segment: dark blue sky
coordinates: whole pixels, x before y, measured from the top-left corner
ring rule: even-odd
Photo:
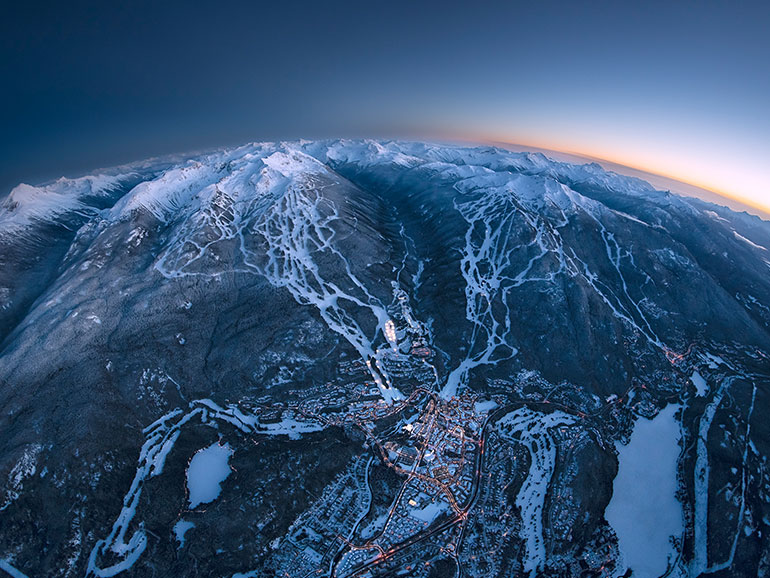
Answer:
[[[372,2],[100,2],[19,3],[4,8],[0,25],[2,90],[0,94],[0,186],[4,192],[20,181],[34,182],[155,155],[258,140],[347,136],[450,137],[521,142],[598,156],[677,177],[736,195],[753,196],[770,205],[765,184],[770,178],[770,3],[664,2],[500,2],[496,3]]]

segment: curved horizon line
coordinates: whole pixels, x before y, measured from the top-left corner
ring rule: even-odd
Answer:
[[[612,170],[616,167],[643,174],[664,179],[673,183],[696,189],[707,197],[712,196],[725,201],[727,207],[734,211],[750,213],[764,220],[770,220],[770,205],[766,205],[747,197],[737,194],[728,192],[710,185],[656,170],[633,164],[623,160],[617,160],[582,152],[562,149],[542,144],[530,144],[480,136],[476,138],[455,137],[464,142],[477,142],[481,144],[498,145],[502,147],[516,147],[522,149],[534,149],[534,152],[548,152],[565,155],[603,164],[613,165],[610,167],[602,167],[606,170]],[[677,195],[694,197],[706,202],[716,202],[712,198],[703,198],[694,191],[689,194],[672,190]],[[633,176],[645,180],[644,176],[632,174],[625,176]],[[656,187],[655,182],[650,184]]]

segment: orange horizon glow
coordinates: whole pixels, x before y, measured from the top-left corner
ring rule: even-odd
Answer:
[[[462,131],[463,136],[447,132],[443,134],[443,138],[451,139],[469,143],[477,143],[502,146],[532,147],[584,158],[616,165],[620,165],[629,169],[675,181],[704,191],[727,200],[743,205],[752,209],[764,219],[770,218],[770,200],[761,200],[749,195],[712,184],[707,180],[687,175],[682,172],[677,172],[654,163],[641,163],[620,154],[606,152],[589,146],[583,147],[576,146],[572,143],[549,141],[538,138],[523,137],[513,139],[507,135]],[[686,196],[698,196],[694,194]]]
[[[727,191],[702,181],[688,177],[671,174],[665,170],[652,167],[646,167],[638,166],[631,161],[627,161],[620,159],[609,158],[609,155],[602,155],[602,156],[591,154],[557,150],[557,152],[562,152],[604,161],[625,166],[632,169],[653,174],[681,182],[688,185],[699,188],[725,198],[742,203],[766,214],[770,214],[770,204],[765,205],[750,197],[740,194]]]

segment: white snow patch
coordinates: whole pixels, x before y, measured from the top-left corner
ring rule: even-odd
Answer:
[[[38,457],[43,448],[38,444],[30,444],[24,451],[21,457],[11,470],[7,479],[7,488],[5,491],[5,496],[0,506],[0,511],[4,510],[14,501],[19,498],[23,489],[23,485],[25,480],[34,476],[37,471]]]
[[[388,342],[395,351],[398,349],[398,343],[395,324],[392,319],[388,319],[385,324],[384,329],[384,333],[386,338]]]
[[[696,388],[696,395],[700,397],[705,396],[708,392],[708,386],[704,378],[700,374],[696,369],[692,374],[690,378],[692,382]]]
[[[762,250],[767,251],[767,248],[764,247],[753,242],[749,239],[741,235],[735,231],[733,229],[733,232],[736,238],[755,248]]]
[[[718,368],[718,366],[723,364],[728,365],[723,358],[717,355],[708,352],[704,352],[704,356],[705,356],[708,363],[709,368],[714,369]]]
[[[68,212],[88,210],[88,206],[81,200],[88,195],[104,195],[118,188],[125,176],[114,176],[101,174],[72,179],[61,178],[49,184],[36,187],[25,184],[18,184],[0,204],[0,233],[9,233],[37,222],[46,222]]]
[[[422,508],[412,509],[409,512],[410,516],[427,524],[431,524],[440,514],[449,508],[449,504],[442,502],[432,502]]]
[[[324,429],[323,425],[311,422],[302,422],[289,418],[284,418],[281,422],[269,424],[260,424],[260,428],[264,428],[264,432],[258,429],[256,433],[265,433],[273,435],[277,435],[286,434],[291,439],[295,440],[300,439],[302,433],[307,433],[320,431]]]
[[[671,536],[679,536],[683,530],[682,504],[677,500],[677,461],[680,453],[679,442],[681,434],[676,415],[679,405],[669,405],[651,421],[642,419],[636,423],[628,445],[618,445],[619,469],[613,485],[613,496],[605,512],[606,518],[617,534],[621,555],[616,576],[621,576],[628,568],[632,569],[635,576],[661,576],[677,554],[671,542]]]
[[[150,461],[151,465],[150,474],[152,476],[156,476],[162,473],[167,456],[173,447],[180,434],[180,430],[176,430],[163,442],[158,451],[154,455]]]
[[[294,178],[311,174],[328,172],[323,164],[316,159],[302,152],[295,150],[290,150],[287,152],[278,151],[262,159],[264,164],[269,168],[287,178]]]
[[[715,212],[710,210],[708,210],[704,211],[704,213],[713,219],[716,220],[728,223],[730,222],[726,219],[725,219],[720,216]]]
[[[375,533],[383,528],[388,518],[388,513],[386,512],[381,514],[370,522],[361,532],[359,536],[363,539],[368,539],[372,537]]]
[[[176,539],[179,543],[178,549],[179,548],[183,547],[185,543],[185,535],[187,531],[195,527],[194,523],[187,520],[181,519],[173,526],[173,531],[175,535]]]
[[[0,559],[0,570],[4,571],[13,578],[28,578],[26,574],[23,573],[13,566],[8,561],[4,559]]]
[[[215,443],[208,447],[200,450],[192,458],[187,470],[187,483],[189,495],[190,509],[194,508],[200,504],[209,503],[217,499],[221,491],[221,483],[229,476],[232,471],[228,463],[233,451],[228,444],[222,445]]]
[[[557,444],[549,430],[557,427],[568,426],[575,423],[575,418],[561,411],[543,414],[524,407],[513,411],[502,418],[498,423],[502,436],[517,441],[526,447],[530,453],[531,463],[527,476],[516,498],[516,505],[520,508],[522,523],[520,536],[524,542],[525,549],[522,560],[524,572],[531,578],[539,576],[546,559],[545,539],[543,531],[543,516],[545,501],[553,475],[557,456]]]
[[[618,210],[612,209],[614,213],[639,224],[643,225],[647,227],[651,226],[647,223],[631,215],[624,212]]]
[[[128,544],[122,543],[113,545],[110,549],[116,554],[125,556],[121,561],[107,568],[101,568],[96,565],[96,559],[98,555],[101,544],[97,543],[90,556],[87,571],[89,575],[92,574],[101,578],[110,578],[132,567],[139,558],[147,546],[147,538],[142,528],[133,534]],[[130,516],[133,517],[133,511]]]
[[[485,414],[489,412],[498,407],[498,403],[493,400],[488,400],[486,401],[479,401],[475,403],[474,408],[475,413],[481,415]]]
[[[182,209],[191,205],[200,204],[200,199],[209,186],[217,182],[222,177],[216,167],[196,161],[190,161],[182,165],[168,170],[154,180],[142,182],[135,187],[112,207],[108,214],[110,219],[115,221],[140,209],[144,209],[163,222],[181,214]]]

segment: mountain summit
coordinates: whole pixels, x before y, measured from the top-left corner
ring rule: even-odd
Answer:
[[[715,205],[657,190],[645,182],[588,165],[557,162],[539,154],[415,143],[338,140],[256,144],[184,158],[156,159],[38,186],[18,185],[0,204],[0,568],[14,576],[542,576],[754,576],[770,574],[770,423],[762,419],[770,404],[770,223]]]

